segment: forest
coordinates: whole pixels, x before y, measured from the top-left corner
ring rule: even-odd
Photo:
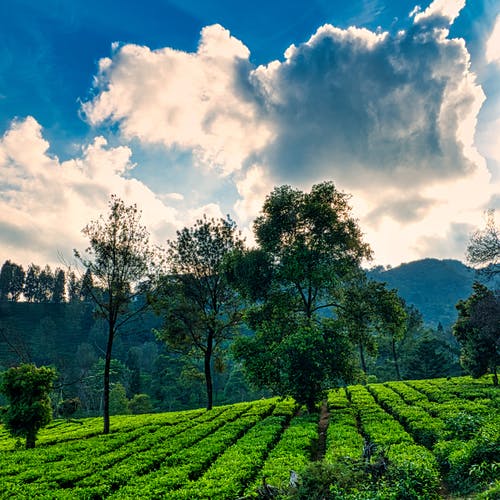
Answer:
[[[427,259],[391,268],[369,267],[370,250],[350,212],[346,194],[338,192],[332,183],[321,183],[307,194],[283,185],[270,194],[254,227],[258,248],[247,248],[232,219],[200,220],[191,228],[183,228],[161,256],[149,250],[147,231],[139,224],[140,212],[114,197],[111,201],[109,218],[91,222],[84,230],[91,241],[111,228],[127,234],[139,228],[135,235],[144,275],[156,259],[157,276],[146,281],[121,284],[129,287],[119,313],[123,318],[109,353],[109,317],[105,311],[106,285],[93,261],[80,258],[81,266],[55,268],[30,264],[26,270],[12,259],[4,262],[0,271],[0,367],[6,368],[21,363],[53,366],[59,374],[52,399],[54,405],[77,398],[79,415],[93,416],[103,412],[103,378],[107,367],[111,414],[188,409],[204,405],[233,403],[268,395],[288,395],[292,389],[277,374],[267,373],[262,366],[252,369],[248,359],[249,349],[256,349],[258,336],[260,347],[279,336],[301,361],[306,355],[295,348],[309,334],[308,349],[322,355],[334,348],[335,364],[306,382],[318,386],[308,393],[320,393],[324,384],[428,378],[461,375],[460,344],[452,328],[458,316],[457,304],[472,295],[474,281],[480,281],[494,291],[499,286],[494,260],[485,261],[494,272],[480,274],[458,261]],[[324,331],[335,330],[331,344],[313,347],[317,331],[308,330],[303,318]],[[497,234],[493,220],[486,230],[476,232],[476,239]],[[201,307],[215,326],[210,334],[206,317],[200,318],[200,300],[209,301]],[[256,350],[252,354],[252,360],[260,359]]]

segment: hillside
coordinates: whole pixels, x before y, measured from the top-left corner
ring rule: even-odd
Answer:
[[[269,399],[214,408],[210,411],[198,410],[170,413],[112,417],[110,435],[100,436],[102,419],[90,419],[69,423],[59,420],[40,432],[37,449],[21,451],[12,438],[0,427],[0,498],[93,498],[148,499],[157,498],[218,500],[257,497],[264,480],[269,490],[280,488],[290,498],[298,498],[296,488],[289,488],[290,469],[298,474],[302,498],[315,498],[323,487],[323,498],[364,499],[424,499],[440,498],[444,487],[449,493],[461,495],[493,488],[496,492],[478,498],[498,498],[500,483],[493,485],[496,467],[494,462],[500,443],[499,393],[491,384],[491,379],[474,380],[464,377],[355,386],[329,391],[327,413],[321,412],[329,424],[323,441],[318,434],[318,414],[302,415],[293,400]]]
[[[472,292],[472,282],[478,278],[475,271],[456,260],[441,260],[428,258],[403,264],[397,267],[383,270],[377,269],[370,271],[369,275],[374,279],[386,282],[392,288],[396,288],[407,303],[416,306],[422,314],[425,322],[431,326],[436,327],[440,321],[445,328],[451,325],[455,322],[457,315],[455,305],[459,300],[467,298]]]

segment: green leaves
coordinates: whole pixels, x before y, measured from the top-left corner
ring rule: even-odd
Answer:
[[[18,367],[11,368],[3,373],[0,390],[9,400],[9,405],[3,417],[4,424],[13,436],[26,438],[26,448],[34,448],[36,437],[39,430],[50,422],[52,418],[52,409],[49,395],[56,373],[54,369],[47,367],[38,368],[32,364],[23,364]]]

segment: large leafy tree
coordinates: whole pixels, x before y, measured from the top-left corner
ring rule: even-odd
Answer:
[[[498,385],[497,367],[500,361],[500,295],[477,282],[473,286],[473,293],[468,299],[459,301],[456,306],[458,313],[458,318],[453,327],[453,332],[461,347],[461,364],[474,377],[479,377],[490,371],[493,375],[494,384]]]
[[[107,217],[102,216],[97,220],[91,222],[81,231],[89,238],[90,244],[83,255],[75,249],[75,257],[92,277],[94,286],[86,289],[95,305],[97,313],[106,321],[108,333],[103,380],[103,402],[104,434],[109,433],[110,427],[109,416],[110,370],[113,342],[119,330],[147,307],[147,301],[137,299],[153,281],[153,276],[157,269],[158,260],[156,250],[150,245],[148,231],[140,223],[140,213],[135,205],[128,206],[118,197],[112,196],[109,205],[109,213]]]
[[[3,418],[5,426],[14,437],[24,437],[26,441],[26,448],[34,448],[37,434],[39,430],[50,422],[52,417],[52,410],[49,396],[56,374],[54,369],[47,367],[38,368],[32,364],[23,364],[19,366],[11,368],[4,372],[0,385],[0,391],[7,397],[9,404]]]
[[[255,266],[255,273],[262,273],[265,290],[258,290],[258,279],[244,280],[245,276],[253,276],[248,272],[240,274],[244,283],[238,287],[244,291],[250,289],[255,297],[260,296],[262,301],[247,314],[248,323],[257,331],[255,336],[242,339],[237,343],[236,353],[243,361],[250,378],[257,386],[270,388],[277,394],[293,396],[312,410],[323,391],[334,379],[350,377],[350,351],[343,331],[329,315],[339,306],[339,293],[344,282],[358,270],[362,260],[370,257],[370,248],[362,240],[361,232],[356,221],[351,214],[348,195],[338,191],[330,181],[313,186],[309,194],[286,186],[277,187],[266,199],[261,214],[254,223],[255,237],[260,249],[268,257],[257,259],[259,266]],[[242,255],[236,269],[245,269],[246,255]],[[266,377],[262,376],[263,367],[268,367]],[[255,261],[255,251],[249,255]]]
[[[166,342],[175,351],[201,357],[203,362],[207,399],[207,410],[213,407],[213,360],[227,347],[225,343],[233,336],[236,327],[241,321],[241,301],[238,295],[228,282],[225,270],[225,261],[231,253],[243,250],[243,241],[240,237],[235,224],[231,219],[209,219],[205,217],[190,227],[177,232],[177,239],[168,243],[167,255],[168,273],[161,281],[158,294],[153,298],[155,308],[164,318],[163,328],[158,331],[158,337]]]

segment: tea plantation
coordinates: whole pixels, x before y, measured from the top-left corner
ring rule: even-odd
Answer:
[[[394,382],[332,390],[322,413],[322,422],[328,422],[328,427],[318,427],[318,414],[308,415],[291,400],[268,399],[215,408],[211,411],[197,410],[172,413],[111,417],[111,435],[101,435],[102,421],[99,417],[78,422],[56,421],[40,433],[35,450],[23,450],[0,426],[0,498],[39,499],[236,499],[240,498],[367,499],[500,498],[500,393],[489,378],[474,380],[468,377],[448,379]]]

